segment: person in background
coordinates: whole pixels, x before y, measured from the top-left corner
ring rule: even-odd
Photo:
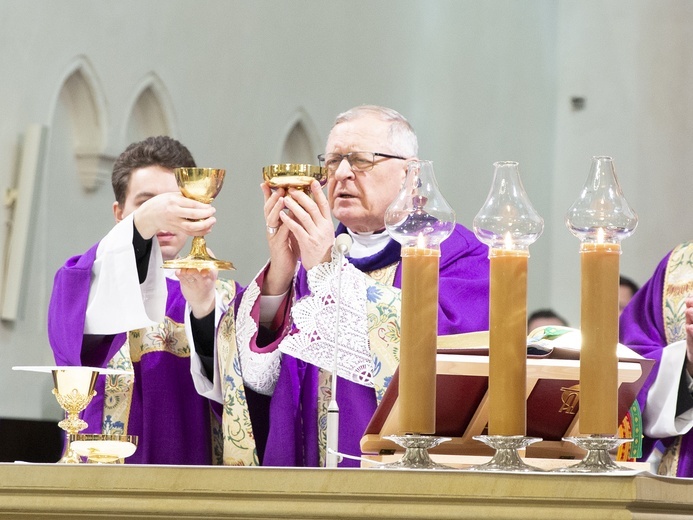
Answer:
[[[637,284],[631,279],[622,275],[619,278],[619,313],[622,313],[624,309],[639,289],[639,285]]]
[[[85,253],[71,258],[56,273],[48,313],[48,335],[57,365],[104,367],[131,371],[132,375],[99,377],[96,394],[83,414],[89,426],[84,432],[138,436],[137,451],[125,461],[129,463],[203,465],[221,461],[221,438],[219,425],[209,400],[199,395],[194,386],[191,374],[190,350],[183,324],[186,304],[177,276],[162,268],[163,261],[177,256],[190,236],[207,234],[215,223],[213,206],[184,197],[180,192],[174,174],[175,167],[194,167],[195,162],[188,149],[171,137],[157,136],[129,145],[114,163],[112,178],[115,201],[112,208],[116,224],[107,235]],[[238,289],[234,282],[219,282],[212,293],[228,306]]]
[[[569,326],[567,321],[553,310],[548,308],[537,310],[531,313],[528,318],[528,325],[527,327],[529,333],[539,327],[550,326]]]
[[[666,476],[693,477],[693,262],[693,241],[679,245],[664,257],[649,280],[637,291],[620,316],[620,341],[638,353],[656,361],[638,397],[638,401],[642,409],[644,440],[643,458],[647,459],[659,439],[664,450],[658,472]]]
[[[418,155],[417,135],[404,117],[392,109],[371,105],[356,107],[338,116],[328,137],[325,152],[318,157],[328,174],[326,196],[317,181],[313,181],[308,194],[294,188],[271,190],[268,184],[262,185],[270,260],[244,292],[237,312],[223,316],[217,328],[216,353],[230,348],[224,332],[234,328],[239,350],[273,360],[277,351],[282,352],[281,361],[267,361],[267,385],[273,393],[270,410],[270,428],[263,464],[279,466],[322,466],[326,450],[326,411],[330,393],[330,371],[334,348],[335,279],[342,269],[341,314],[346,320],[339,342],[353,368],[366,366],[372,373],[372,387],[357,383],[354,378],[338,377],[337,398],[341,416],[339,423],[339,452],[352,456],[360,456],[360,440],[399,362],[399,319],[401,272],[400,245],[385,232],[384,213],[401,189],[407,172],[407,163]],[[441,244],[438,334],[488,330],[489,249],[478,241],[471,231],[457,224],[451,236]],[[342,265],[333,250],[336,235],[347,233],[354,241],[347,258]],[[341,466],[357,466],[361,463],[346,457]],[[213,382],[226,380],[225,373],[217,373]],[[199,388],[211,386],[201,381]]]

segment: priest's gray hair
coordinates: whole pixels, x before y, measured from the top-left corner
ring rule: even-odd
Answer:
[[[365,116],[373,116],[383,121],[391,123],[388,137],[389,143],[392,149],[387,151],[388,152],[410,158],[416,157],[418,153],[418,139],[410,123],[398,112],[390,108],[374,105],[360,105],[338,115],[333,126]],[[363,150],[377,152],[383,150]]]

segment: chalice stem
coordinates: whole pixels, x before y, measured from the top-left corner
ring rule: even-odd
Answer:
[[[203,259],[209,259],[210,257],[207,251],[205,238],[201,236],[195,236],[192,241],[192,245],[190,255],[190,257],[194,258]]]
[[[70,464],[75,463],[81,463],[81,459],[72,448],[70,438],[72,434],[74,434],[87,427],[87,423],[79,418],[78,412],[70,411],[66,411],[66,420],[60,421],[59,426],[60,427],[67,432],[67,438],[65,452],[61,459],[57,462]]]

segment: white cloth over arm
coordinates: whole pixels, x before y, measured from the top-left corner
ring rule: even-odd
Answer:
[[[667,346],[663,349],[659,370],[656,379],[649,391],[643,416],[644,428],[646,435],[656,438],[662,438],[686,434],[693,426],[693,409],[687,411],[676,417],[676,411],[678,398],[679,384],[686,356],[686,341],[682,340]]]
[[[239,363],[244,385],[257,393],[265,395],[272,395],[279,375],[281,356],[280,350],[274,349],[264,352],[256,352],[251,349],[251,338],[258,332],[258,325],[253,318],[251,311],[254,305],[260,298],[260,289],[254,279],[243,293],[237,315],[230,317],[236,321],[236,345],[231,346],[237,350]],[[218,334],[214,333],[214,355],[213,364],[214,368],[213,381],[208,379],[195,348],[190,321],[190,309],[186,304],[185,323],[186,334],[191,348],[191,372],[196,389],[199,394],[210,399],[223,403],[223,377],[220,370],[219,355]],[[215,331],[217,331],[221,320],[227,311],[228,307],[217,292],[216,296],[215,317]]]
[[[133,237],[133,215],[131,214],[115,226],[98,245],[95,261],[92,270],[92,278],[86,313],[84,334],[116,334],[153,325],[162,322],[165,317],[167,294],[165,271],[161,267],[163,262],[160,248],[157,240],[153,239],[146,280],[140,285],[132,241]]]

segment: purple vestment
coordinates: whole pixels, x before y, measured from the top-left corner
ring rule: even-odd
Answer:
[[[270,428],[263,466],[319,466],[317,393],[318,389],[318,367],[283,354],[281,370],[270,408]],[[438,334],[442,335],[487,330],[489,306],[489,271],[488,248],[477,240],[473,233],[458,224],[451,236],[441,244],[439,295]],[[339,434],[339,452],[360,456],[360,440],[377,406],[374,389],[351,382],[340,377],[337,386],[337,399],[340,411]],[[364,273],[391,265],[400,260],[400,244],[391,240],[384,250],[370,257],[350,260],[353,265]],[[297,299],[309,294],[306,272],[302,267],[298,274],[295,287]],[[401,287],[401,263],[397,269],[394,282],[395,287]],[[339,466],[359,466],[359,461],[346,459]],[[347,231],[340,225],[336,234]]]
[[[663,298],[669,253],[658,265],[653,275],[635,295],[624,310],[620,318],[620,341],[639,354],[656,362],[638,396],[638,400],[645,416],[647,395],[658,373],[663,350],[667,345],[667,341],[663,313]],[[677,476],[693,477],[693,429],[681,437],[681,443]],[[644,437],[643,458],[647,459],[657,439]],[[670,437],[662,440],[663,445],[668,446],[674,441],[676,437]],[[679,381],[675,380],[670,383],[678,386]]]
[[[213,464],[212,426],[210,401],[196,393],[190,370],[190,358],[175,355],[165,350],[144,353],[139,361],[133,361],[134,381],[126,435],[138,435],[138,445],[135,453],[126,459],[126,463],[200,465]],[[83,255],[71,258],[56,274],[49,308],[48,335],[57,365],[106,367],[109,361],[126,341],[126,331],[116,335],[84,335],[85,316],[93,265],[97,249],[96,245]],[[99,376],[95,395],[83,415],[89,426],[83,433],[102,433],[105,377]],[[183,323],[185,303],[177,280],[167,279],[168,294],[165,315],[176,323]]]

